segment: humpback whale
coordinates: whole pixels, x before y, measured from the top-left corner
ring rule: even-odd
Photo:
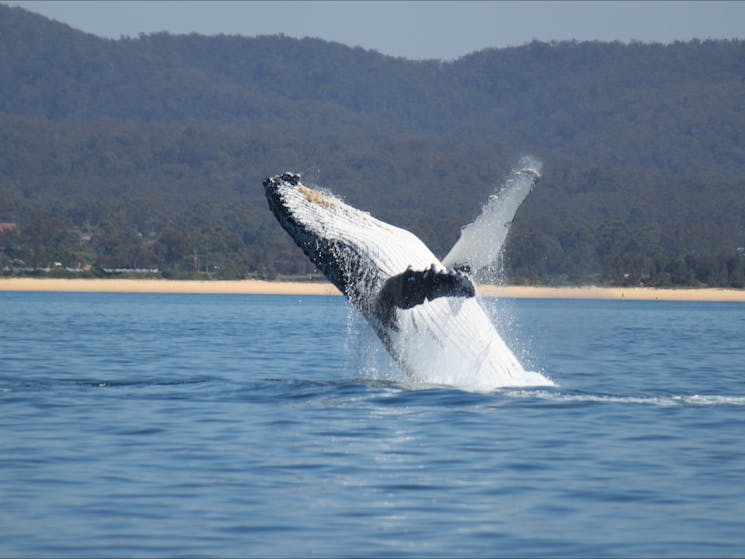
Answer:
[[[533,165],[515,171],[500,194],[491,197],[477,220],[465,227],[450,253],[441,261],[411,232],[376,219],[368,213],[352,207],[330,193],[304,185],[299,175],[289,172],[265,179],[263,184],[270,209],[283,227],[312,262],[366,319],[408,378],[416,382],[485,388],[553,384],[539,373],[525,371],[495,329],[477,294],[473,278],[498,254],[515,211],[541,175]],[[481,242],[489,232],[492,242]]]

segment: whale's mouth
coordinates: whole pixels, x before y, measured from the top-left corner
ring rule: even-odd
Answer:
[[[263,182],[266,196],[272,210],[278,218],[277,211],[281,209],[283,215],[287,215],[289,211],[283,196],[282,191],[283,187],[288,188],[296,187],[301,184],[299,175],[287,172],[273,177],[267,177]]]
[[[297,242],[299,233],[306,237],[309,233],[303,223],[296,218],[288,203],[287,195],[302,186],[300,174],[286,172],[272,177],[267,177],[263,182],[265,193],[270,209],[276,218],[283,227]]]
[[[279,175],[273,177],[269,177],[264,180],[264,187],[266,188],[271,185],[277,186],[282,183],[286,183],[294,186],[298,186],[301,182],[301,178],[299,174],[288,172],[286,172]]]

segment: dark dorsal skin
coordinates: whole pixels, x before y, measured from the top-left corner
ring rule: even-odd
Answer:
[[[475,287],[467,276],[457,271],[445,272],[435,270],[435,265],[429,269],[424,271],[415,271],[410,268],[403,272],[386,280],[379,293],[377,302],[378,312],[381,320],[386,326],[394,327],[395,308],[409,309],[424,302],[445,296],[456,297],[475,297]]]

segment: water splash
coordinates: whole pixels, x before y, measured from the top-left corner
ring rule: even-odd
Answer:
[[[399,382],[402,378],[402,373],[367,322],[361,312],[352,305],[347,305],[346,322],[346,336],[344,346],[346,354],[347,371],[353,371],[365,382]]]
[[[745,406],[745,396],[705,395],[692,394],[687,395],[643,396],[577,393],[540,390],[507,390],[502,393],[508,397],[519,399],[526,399],[545,400],[554,402],[571,404],[576,403],[621,404],[646,405],[661,407],[696,406]]]

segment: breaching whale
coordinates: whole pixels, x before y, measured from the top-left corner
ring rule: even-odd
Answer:
[[[299,175],[289,172],[265,179],[263,184],[270,208],[279,222],[305,254],[363,315],[408,377],[415,382],[486,388],[552,384],[539,373],[526,372],[498,334],[479,298],[472,277],[498,253],[515,212],[540,175],[536,168],[526,167],[514,172],[512,182],[498,195],[492,197],[479,218],[462,230],[459,240],[442,262],[411,232],[376,219],[368,213],[352,207],[331,194],[304,186]],[[497,231],[493,242],[481,247],[473,239],[481,240],[488,230],[494,238],[494,215],[503,221],[504,235]],[[495,214],[495,205],[505,210]]]

